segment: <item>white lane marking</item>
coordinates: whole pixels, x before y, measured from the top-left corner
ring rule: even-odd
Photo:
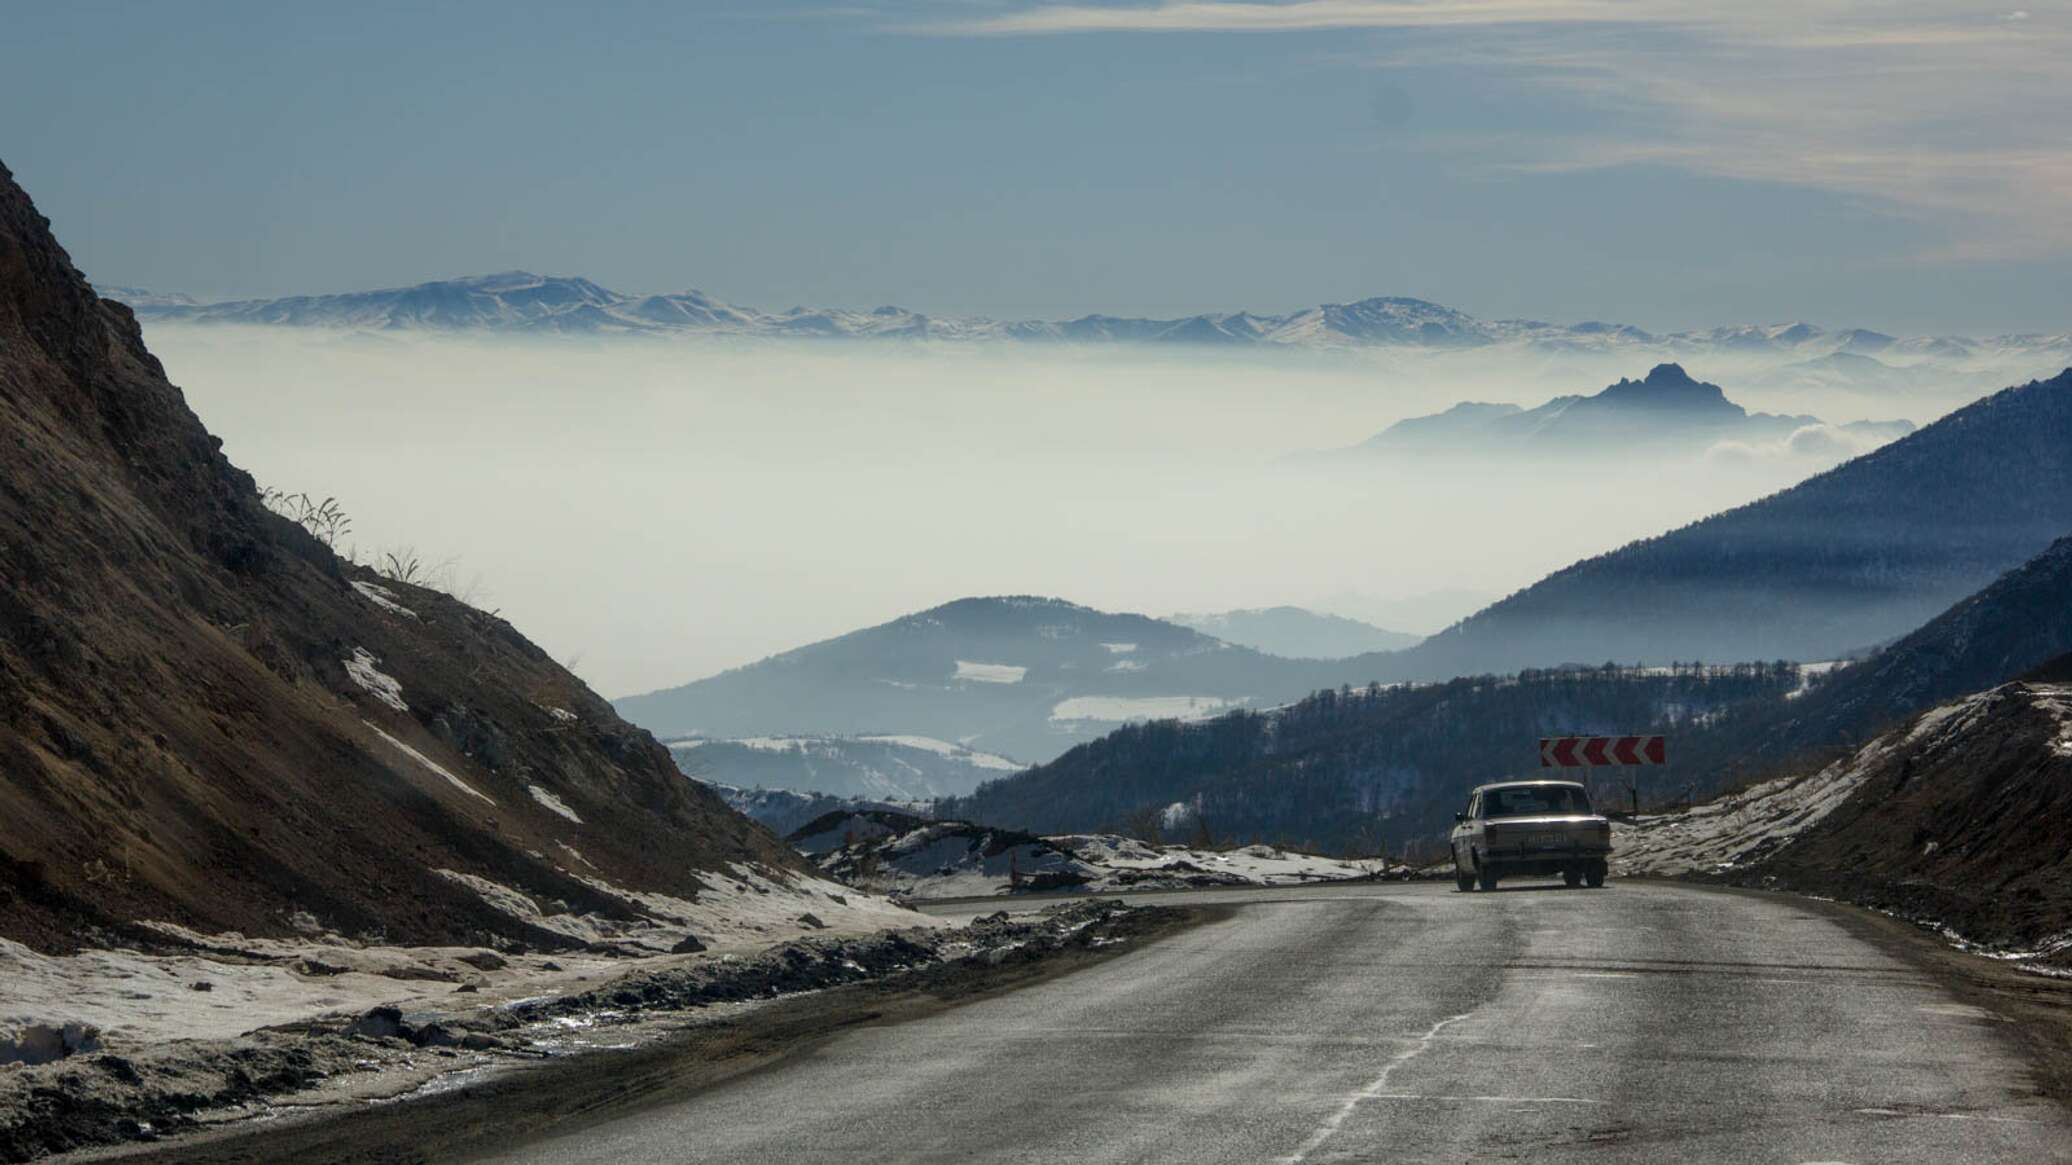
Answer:
[[[1640,977],[1637,973],[1617,972],[1576,972],[1572,977],[1586,978],[1627,979]]]
[[[1395,1094],[1381,1094],[1367,1098],[1377,1100],[1430,1101],[1437,1102],[1479,1102],[1502,1103],[1601,1105],[1608,1102],[1591,1099],[1567,1097],[1542,1097],[1483,1095]]]
[[[1334,1113],[1325,1120],[1294,1153],[1279,1159],[1282,1165],[1299,1165],[1331,1138],[1363,1101],[1383,1098],[1389,1078],[1395,1069],[1426,1051],[1447,1026],[1469,1017],[1469,1012],[1438,1021],[1410,1047],[1394,1056],[1376,1078],[1364,1088],[1348,1096]]]
[[[1909,1113],[1903,1109],[1857,1109],[1857,1113],[1871,1117],[1933,1117],[1947,1121],[1991,1121],[1995,1124],[2049,1124],[2049,1121],[2040,1121],[2034,1117],[1990,1117],[1984,1113]]]

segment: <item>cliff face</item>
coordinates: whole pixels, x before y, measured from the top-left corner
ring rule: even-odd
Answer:
[[[130,310],[93,294],[8,171],[0,166],[0,936],[55,950],[98,939],[141,919],[257,935],[318,928],[403,942],[497,941],[566,946],[571,928],[540,924],[562,912],[634,920],[642,892],[694,900],[714,872],[747,862],[784,877],[803,868],[791,850],[677,772],[664,751],[505,622],[434,591],[383,582],[260,505],[251,477],[232,466],[145,346]]]

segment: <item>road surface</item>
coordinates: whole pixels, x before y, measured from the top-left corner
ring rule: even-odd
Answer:
[[[1070,975],[902,1025],[856,1030],[770,1069],[615,1122],[531,1145],[510,1161],[624,1165],[646,1162],[1339,1162],[1348,1161],[1833,1162],[2072,1161],[2072,1124],[2053,1102],[2033,1096],[2004,1020],[1958,1002],[1907,962],[1852,933],[1816,903],[1617,880],[1604,891],[1549,889],[1533,883],[1470,895],[1430,883],[1159,896],[1158,900],[1234,903],[1232,916]],[[996,906],[941,907],[965,915]]]

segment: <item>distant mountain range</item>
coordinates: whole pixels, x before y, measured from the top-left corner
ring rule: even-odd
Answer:
[[[2053,378],[1998,392],[1895,442],[1769,497],[1572,565],[1398,654],[1351,661],[1381,679],[1433,679],[1564,663],[1837,658],[1899,637],[2036,554],[2072,528],[2072,370]]]
[[[618,700],[624,716],[665,736],[743,737],[913,734],[1039,763],[1128,721],[1207,718],[1231,708],[1272,708],[1323,688],[1509,673],[1568,664],[1839,660],[1896,639],[2035,555],[2072,528],[2072,372],[1987,397],[1879,450],[1767,498],[1570,566],[1411,647],[1332,658],[1285,658],[1203,633],[1202,626],[1294,653],[1337,655],[1343,626],[1306,612],[1236,612],[1194,619],[1198,627],[1035,598],[967,598],[670,690]],[[1711,385],[1674,388],[1701,402],[1718,397]],[[1626,392],[1647,392],[1648,382],[1628,382]]]
[[[1841,354],[1873,362],[1860,370],[1920,362],[1991,363],[2014,359],[2072,359],[2072,334],[2012,334],[1981,338],[1954,336],[1901,338],[1863,329],[1828,331],[1806,323],[1653,333],[1628,325],[1594,322],[1565,325],[1529,320],[1483,320],[1439,304],[1408,297],[1378,297],[1266,316],[1243,311],[1158,319],[1089,315],[1067,320],[1002,321],[970,316],[933,316],[892,305],[865,310],[798,307],[772,312],[731,304],[698,291],[629,295],[584,279],[515,271],[370,291],[205,303],[183,296],[119,287],[102,289],[149,319],[370,329],[482,329],[513,332],[699,334],[793,337],[897,337],[945,340],[1070,341],[1321,348],[1405,347],[1440,350],[1512,345],[1550,354],[1649,351],[1668,356],[1759,352],[1810,360]]]
[[[1290,659],[1341,659],[1372,652],[1396,650],[1419,643],[1420,636],[1380,628],[1356,619],[1319,613],[1291,606],[1198,614],[1182,613],[1168,616],[1166,620],[1241,646]]]
[[[968,793],[981,782],[1017,772],[1026,767],[1017,761],[923,736],[800,737],[792,736],[718,740],[697,738],[666,742],[681,771],[710,784],[752,789],[779,789],[849,798],[866,798],[905,802]]]
[[[1670,732],[1674,787],[1706,792],[1737,779],[1814,769],[1909,718],[1954,697],[2026,676],[2047,679],[2072,653],[2072,537],[2067,537],[1868,660],[1836,669],[1778,663],[1631,669],[1577,668],[1318,695],[1264,714],[1239,712],[1199,723],[1134,725],[936,807],[942,815],[1039,832],[1095,829],[1142,811],[1183,803],[1224,832],[1327,846],[1343,843],[1367,822],[1399,841],[1435,838],[1472,783],[1539,772],[1533,743],[1544,734]],[[2066,722],[2061,715],[2052,729],[2062,739]]]
[[[1040,761],[1128,721],[1160,717],[1205,717],[1229,708],[1278,704],[1335,681],[1337,664],[1280,659],[1147,616],[1101,612],[1057,599],[999,597],[965,599],[783,654],[683,686],[615,701],[623,715],[665,737],[864,736],[894,733],[929,737],[1004,756]]]
[[[1807,430],[1828,428],[1818,416],[1753,413],[1729,400],[1720,386],[1695,380],[1678,364],[1662,363],[1640,380],[1623,379],[1593,395],[1564,395],[1529,410],[1514,404],[1463,402],[1441,413],[1402,420],[1358,446],[1327,455],[1339,459],[1386,455],[1467,455],[1596,456],[1606,452],[1697,450],[1718,442],[1781,443]],[[1832,428],[1868,447],[1905,436],[1916,429],[1910,421],[1856,421]]]

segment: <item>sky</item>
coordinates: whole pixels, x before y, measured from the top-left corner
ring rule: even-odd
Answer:
[[[1187,0],[1109,5],[975,0],[554,4],[76,3],[10,6],[0,36],[0,152],[95,281],[217,297],[343,291],[515,268],[588,276],[622,291],[700,290],[753,307],[903,305],[941,314],[1041,317],[1290,309],[1384,294],[1426,297],[1481,316],[1618,320],[1657,330],[1796,318],[1899,332],[2064,331],[2072,284],[2072,15],[2063,4],[1829,0],[1678,4],[1655,0]]]

